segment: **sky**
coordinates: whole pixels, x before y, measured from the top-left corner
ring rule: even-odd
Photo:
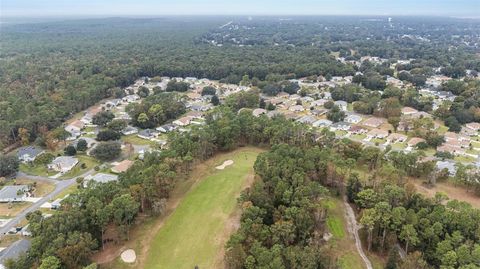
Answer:
[[[86,16],[144,16],[167,15],[422,15],[468,17],[480,17],[480,0],[233,0],[118,0],[0,0],[0,17],[15,17]]]

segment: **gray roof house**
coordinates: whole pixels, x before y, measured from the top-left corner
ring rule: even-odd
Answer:
[[[337,100],[339,101],[335,101],[334,104],[338,106],[341,110],[346,111],[347,111],[348,104],[347,102],[342,100]]]
[[[175,130],[177,127],[176,125],[172,124],[166,124],[156,128],[156,130],[161,132],[164,133],[170,132]]]
[[[336,122],[338,123],[333,123],[330,127],[330,128],[332,131],[339,130],[348,131],[350,129],[351,125],[350,123],[346,122]]]
[[[298,122],[308,124],[313,124],[317,119],[315,117],[306,115],[307,116],[300,117],[302,118],[297,119]]]
[[[16,259],[22,254],[29,250],[31,243],[29,240],[25,239],[21,239],[13,243],[8,247],[0,252],[0,268],[5,268],[4,265],[6,261],[12,259]]]
[[[6,203],[11,202],[20,202],[25,200],[28,196],[29,187],[26,185],[14,185],[10,186],[7,186],[3,187],[0,191],[0,202]]]
[[[84,186],[86,186],[90,180],[98,183],[105,183],[113,181],[115,181],[119,178],[117,177],[119,176],[110,174],[102,173],[98,173],[94,175],[90,175],[86,177],[85,176],[85,181]]]
[[[129,135],[138,133],[138,129],[136,127],[130,126],[125,127],[122,131],[121,131],[123,135]]]
[[[319,120],[314,122],[313,125],[315,127],[327,127],[331,125],[332,125],[333,122],[329,120],[325,119],[321,119]]]
[[[33,146],[28,146],[19,149],[17,155],[19,160],[23,162],[33,162],[37,156],[44,152],[45,151],[41,149]]]
[[[437,169],[440,170],[447,169],[450,175],[452,176],[456,174],[457,168],[455,164],[455,162],[446,160],[447,161],[437,161],[436,166]]]
[[[137,135],[138,137],[149,140],[154,138],[158,136],[158,132],[154,131],[156,130],[149,129],[145,129],[140,131],[139,131]]]
[[[346,122],[354,124],[359,123],[362,119],[362,117],[358,115],[354,114],[351,114],[347,116],[344,120]]]
[[[70,171],[75,165],[79,162],[77,158],[70,156],[60,156],[58,157],[52,161],[52,163],[48,165],[48,168],[63,173]]]

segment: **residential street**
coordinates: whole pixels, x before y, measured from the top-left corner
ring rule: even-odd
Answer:
[[[17,178],[24,178],[32,180],[44,181],[55,184],[55,189],[50,193],[34,203],[9,221],[6,225],[0,228],[0,238],[4,236],[9,230],[15,227],[25,218],[27,214],[36,210],[40,208],[41,205],[50,200],[72,185],[76,183],[76,179],[79,177],[84,177],[93,173],[95,171],[92,169],[77,177],[72,178],[67,180],[57,180],[46,177],[28,175],[22,172],[18,172]]]

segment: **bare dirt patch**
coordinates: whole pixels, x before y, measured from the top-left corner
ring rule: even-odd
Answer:
[[[461,186],[456,186],[450,183],[446,182],[442,182],[438,183],[433,187],[428,187],[424,185],[421,181],[417,180],[410,180],[415,186],[418,192],[423,194],[428,197],[434,197],[437,192],[443,192],[448,196],[450,200],[457,200],[466,202],[470,204],[476,208],[480,208],[480,198],[471,192],[468,191],[465,187]]]

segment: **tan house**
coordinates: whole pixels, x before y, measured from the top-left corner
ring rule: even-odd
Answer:
[[[124,160],[118,163],[118,164],[111,168],[111,171],[114,173],[119,173],[126,172],[134,163],[133,161],[129,160]]]
[[[362,123],[363,125],[368,127],[377,128],[381,125],[385,123],[385,119],[374,117],[370,117],[372,118],[369,118]]]

